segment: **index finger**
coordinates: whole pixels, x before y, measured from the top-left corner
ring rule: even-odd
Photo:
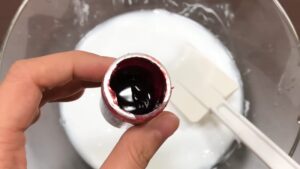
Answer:
[[[97,82],[101,82],[105,72],[114,59],[109,57],[100,57],[97,55],[85,52],[79,51],[69,51],[71,52],[66,52],[54,54],[42,57],[34,58],[21,61],[14,65],[17,68],[12,68],[12,72],[8,74],[8,81],[10,74],[13,78],[24,79],[29,79],[33,81],[37,86],[43,89],[54,88],[54,87],[63,85],[72,80],[79,80]]]
[[[56,54],[30,59],[23,60],[19,61],[13,65],[0,87],[0,127],[21,129],[22,130],[26,129],[34,117],[34,113],[39,109],[39,105],[42,98],[44,90],[53,88],[58,86],[62,86],[72,80],[79,80],[97,82],[101,82],[104,75],[109,66],[114,60],[113,58],[105,57],[100,57],[97,55],[85,52],[75,51],[59,53]]]

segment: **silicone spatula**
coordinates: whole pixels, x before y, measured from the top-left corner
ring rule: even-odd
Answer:
[[[175,87],[172,96],[171,102],[192,122],[197,122],[210,112],[221,120],[224,124],[228,126],[235,135],[259,157],[264,162],[272,169],[300,169],[300,166],[281,149],[270,139],[265,135],[241,114],[233,110],[226,100],[226,98],[236,91],[239,87],[238,83],[231,79],[209,60],[201,56],[195,47],[188,45],[184,47],[179,60],[170,70],[174,87]]]

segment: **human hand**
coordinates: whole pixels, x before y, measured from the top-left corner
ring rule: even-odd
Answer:
[[[0,85],[0,169],[26,169],[25,140],[26,142],[24,133],[27,128],[38,119],[40,112],[40,107],[49,102],[70,101],[78,99],[83,93],[85,88],[90,87],[99,87],[105,72],[114,59],[106,57],[101,57],[85,52],[74,51],[70,52],[61,53],[30,59],[18,61],[12,66],[4,80]],[[145,168],[153,155],[164,141],[177,129],[179,121],[176,116],[167,112],[165,112],[144,125],[132,127],[123,135],[118,143],[101,168],[106,169],[141,169]]]

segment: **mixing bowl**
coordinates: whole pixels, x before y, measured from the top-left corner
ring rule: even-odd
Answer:
[[[291,148],[297,134],[298,126],[297,122],[298,110],[300,110],[300,72],[299,43],[297,35],[287,15],[277,1],[251,0],[184,0],[67,0],[53,1],[49,0],[24,0],[24,1],[12,23],[2,48],[0,78],[2,79],[13,62],[20,59],[73,49],[78,41],[90,30],[98,24],[116,15],[135,10],[162,8],[190,18],[200,23],[210,30],[215,36],[219,38],[232,53],[242,75],[246,100],[245,109],[249,109],[248,116],[250,120],[284,150],[288,152]],[[74,149],[60,124],[59,109],[57,104],[49,104],[43,107],[41,119],[27,131],[27,156],[29,169],[69,169],[87,169],[91,168],[80,157]],[[222,169],[250,169],[254,168],[261,169],[268,168],[244,146],[240,146],[229,156],[216,167]],[[300,150],[296,151],[293,158],[300,163]]]

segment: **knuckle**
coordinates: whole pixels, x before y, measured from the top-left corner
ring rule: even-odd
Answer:
[[[29,65],[28,61],[24,60],[18,60],[11,66],[6,75],[5,79],[4,79],[2,84],[4,85],[5,84],[16,85],[23,88],[27,88],[28,90],[28,85],[32,85],[31,84],[32,79],[29,70]]]
[[[28,63],[27,62],[26,60],[19,60],[15,62],[10,68],[8,72],[8,76],[11,77],[15,77],[24,76],[25,73],[26,75],[27,68],[26,68]]]

